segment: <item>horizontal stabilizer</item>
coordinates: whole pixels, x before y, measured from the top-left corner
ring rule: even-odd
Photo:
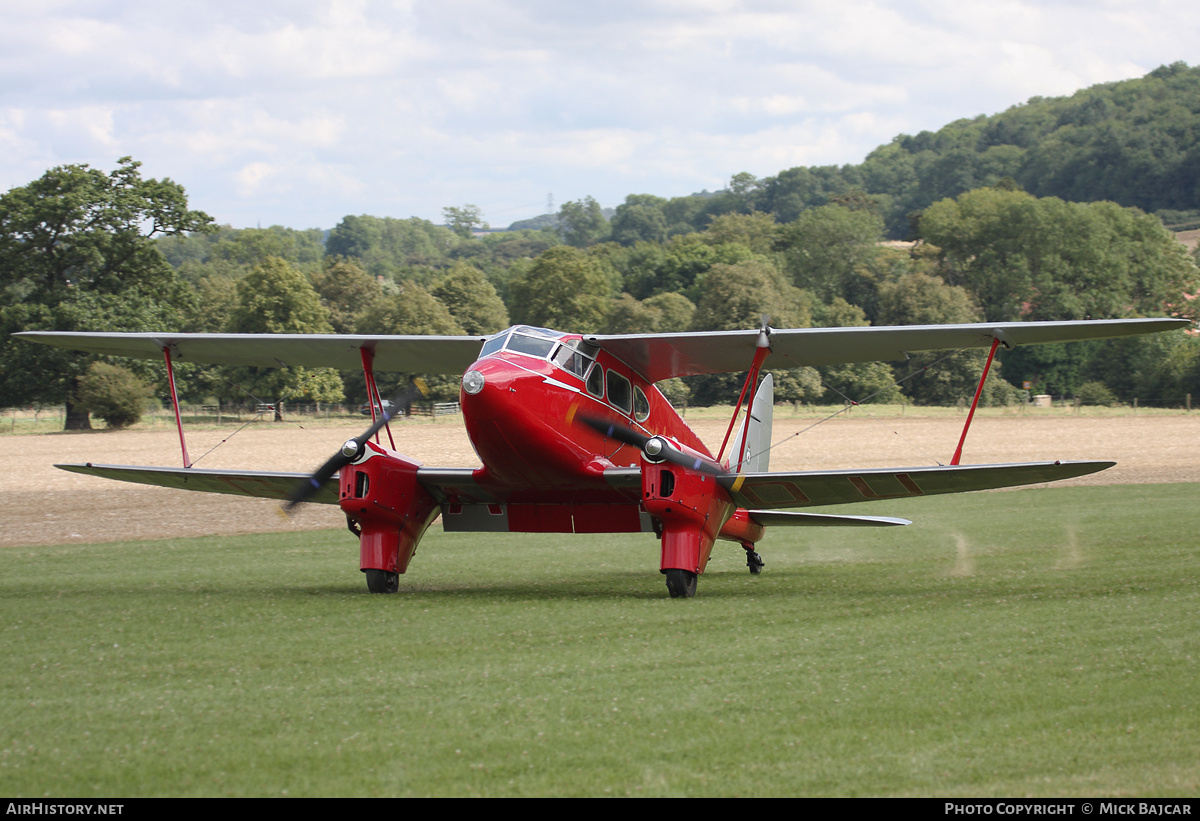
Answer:
[[[301,473],[258,471],[214,470],[183,468],[86,464],[60,464],[55,467],[71,472],[136,483],[179,489],[282,500],[287,501],[298,483],[309,479],[309,474]],[[338,479],[336,475],[324,483],[307,501],[316,503],[337,504],[339,490]]]
[[[1078,477],[1103,470],[1114,465],[1111,461],[1083,461],[1061,462],[1047,462],[992,465],[978,465],[750,474],[722,478],[721,482],[729,489],[737,505],[752,510],[771,510],[965,492],[1043,483]]]
[[[903,518],[806,513],[753,510],[748,510],[749,515],[758,523],[766,527],[781,526],[785,527],[802,526],[852,526],[881,527],[910,525],[911,521]]]

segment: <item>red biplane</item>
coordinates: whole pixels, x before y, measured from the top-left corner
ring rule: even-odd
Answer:
[[[969,325],[784,329],[645,335],[581,335],[518,325],[488,337],[26,332],[24,339],[96,354],[165,359],[178,423],[172,363],[185,362],[265,367],[347,367],[351,362],[363,368],[372,408],[386,408],[375,381],[375,372],[462,373],[461,410],[482,468],[427,468],[378,442],[389,415],[384,412],[364,434],[350,440],[313,475],[191,468],[180,424],[184,468],[59,464],[64,470],[165,487],[339,505],[360,542],[360,564],[372,592],[395,592],[425,531],[440,513],[446,531],[595,533],[654,532],[661,542],[660,568],[672,597],[691,597],[716,540],[730,540],[745,549],[750,573],[763,568],[755,546],[772,526],[892,526],[909,524],[906,519],[799,512],[799,508],[1007,487],[1072,478],[1105,469],[1113,462],[1041,462],[993,465],[960,465],[962,441],[949,466],[770,473],[773,379],[761,370],[769,354],[774,368],[903,359],[908,352],[991,347],[975,403],[997,348],[1132,335],[1186,327],[1186,319],[1139,319],[1077,322],[990,323]],[[676,376],[749,371],[723,444],[714,457],[654,385]]]

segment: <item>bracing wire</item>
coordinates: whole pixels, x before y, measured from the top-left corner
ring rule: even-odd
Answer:
[[[190,466],[194,466],[201,460],[215,451],[263,415],[266,411],[257,413],[254,417],[192,461]],[[268,402],[259,397],[242,384],[234,382],[222,374],[219,379],[259,405],[270,405],[275,406],[277,402]],[[288,389],[286,393],[278,399],[279,406],[290,400],[305,384],[301,383]],[[336,363],[344,356],[357,349],[350,345],[346,351],[333,357],[325,368],[336,368]],[[312,436],[316,435],[302,424],[295,423],[296,427]],[[286,368],[287,364],[279,363]]]
[[[846,403],[842,408],[796,432],[789,434],[767,447],[751,455],[747,455],[744,462],[773,450],[783,444],[842,414],[849,412],[852,407],[860,407],[881,393],[893,387],[898,387],[909,380],[925,373],[930,369],[968,349],[964,348],[950,352],[896,380],[887,387],[878,390],[860,400],[853,400],[835,387],[822,381],[824,387],[837,393]],[[939,466],[943,466],[942,462],[935,457],[930,456],[920,447],[889,426],[864,408],[867,417],[882,425]]]

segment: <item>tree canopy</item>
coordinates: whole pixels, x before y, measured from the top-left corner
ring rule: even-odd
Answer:
[[[793,168],[765,178],[736,172],[724,190],[670,198],[635,193],[610,213],[589,196],[505,231],[473,235],[483,218],[475,205],[445,209],[446,227],[421,219],[347,215],[334,229],[212,229],[208,216],[188,210],[182,189],[170,181],[141,180],[133,160],[123,159],[111,175],[82,166],[64,166],[0,198],[0,319],[4,330],[274,330],[331,328],[338,332],[491,333],[514,321],[574,331],[657,332],[756,326],[765,312],[775,325],[893,324],[1194,314],[1200,269],[1162,221],[1200,225],[1200,158],[1193,135],[1200,130],[1200,71],[1179,63],[1132,81],[1096,86],[1065,98],[1032,100],[1000,114],[961,119],[938,130],[898,136],[857,165]],[[1092,381],[1122,400],[1148,391],[1177,397],[1200,386],[1200,340],[1183,335],[1171,342],[1034,346],[1000,354],[1004,379],[1034,382],[1038,390],[1067,394]],[[67,402],[91,358],[13,343],[0,340],[0,387],[8,404]],[[891,366],[880,364],[776,374],[781,397],[893,395]],[[980,364],[974,356],[917,357],[909,366],[936,361],[941,375],[904,382],[904,392],[914,401],[949,402],[969,393]],[[230,393],[183,365],[181,390],[193,400]],[[692,396],[701,401],[726,401],[724,378],[692,381]],[[986,395],[998,402],[1012,396],[995,377]],[[161,365],[130,364],[142,379],[155,376]],[[344,377],[349,395],[362,398],[356,377]],[[1158,353],[1166,360],[1160,369],[1148,366]],[[904,235],[917,244],[880,241]]]
[[[525,276],[511,284],[513,317],[516,321],[526,324],[584,333],[594,332],[603,327],[613,295],[611,281],[602,265],[584,252],[569,246],[560,246],[548,250],[539,256]]]
[[[920,237],[940,249],[940,271],[948,284],[963,286],[983,308],[987,320],[1057,320],[1167,314],[1182,311],[1181,294],[1200,291],[1200,272],[1183,248],[1155,218],[1108,202],[1071,203],[1055,198],[1037,198],[1020,191],[984,187],[931,205],[920,218]]]
[[[282,259],[269,257],[253,269],[237,286],[237,300],[227,330],[234,333],[332,333],[328,312],[305,275]],[[217,394],[240,402],[249,396],[260,402],[271,402],[275,407],[276,419],[281,418],[282,405],[287,401],[336,402],[343,398],[342,383],[337,371],[331,368],[285,367],[278,368],[225,367],[226,379],[217,388]]]
[[[137,162],[124,157],[110,174],[84,165],[59,166],[28,185],[15,188],[0,196],[0,388],[1,404],[66,403],[68,427],[88,427],[87,412],[76,409],[76,381],[96,358],[12,340],[10,333],[24,330],[109,330],[142,331],[181,326],[188,297],[173,268],[166,262],[153,238],[208,230],[213,220],[202,212],[189,209],[183,188],[170,180],[142,179]]]

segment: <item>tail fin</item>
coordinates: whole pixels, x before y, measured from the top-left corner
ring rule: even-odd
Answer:
[[[773,385],[773,377],[769,372],[761,381],[750,406],[750,422],[747,431],[747,444],[741,464],[736,463],[742,453],[743,426],[739,426],[730,454],[730,470],[739,473],[756,473],[768,471],[772,432],[774,398]]]

